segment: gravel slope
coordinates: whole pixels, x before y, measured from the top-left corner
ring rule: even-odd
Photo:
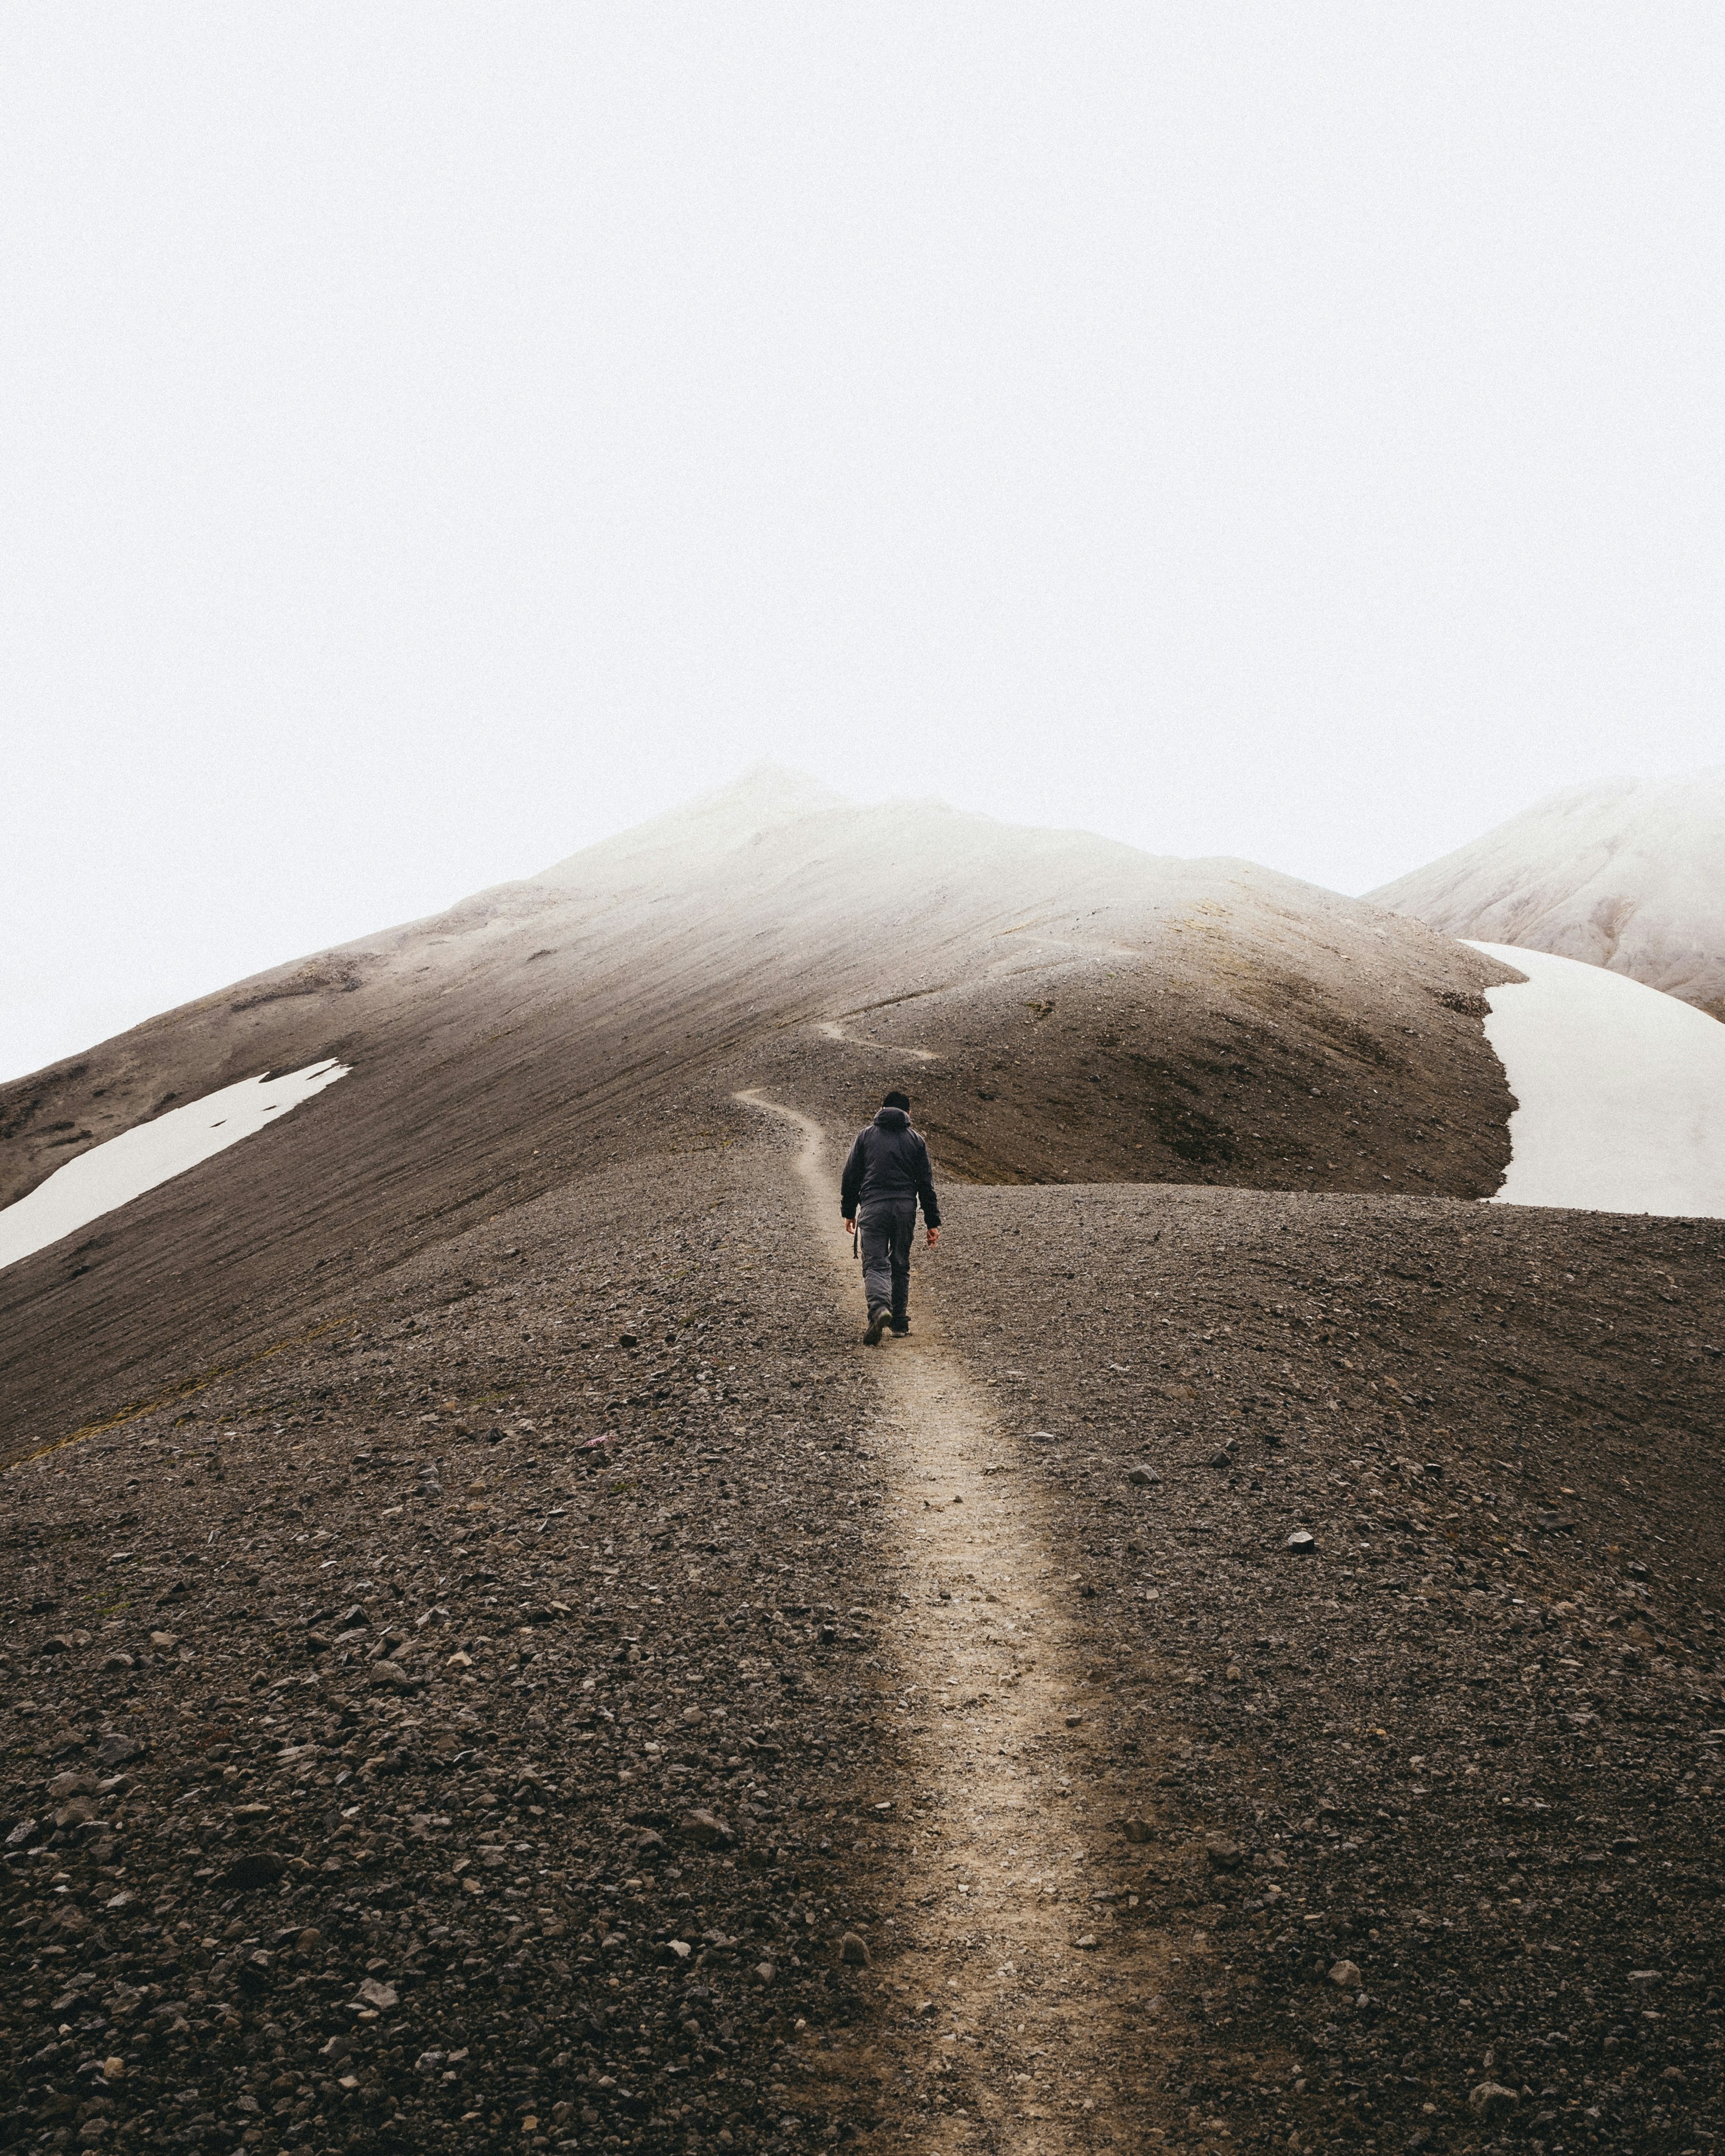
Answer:
[[[591,1173],[397,1268],[362,1300],[306,1304],[296,1336],[263,1358],[4,1476],[9,1748],[4,1801],[12,2143],[30,2148],[793,2149],[839,2138],[927,2148],[1031,2148],[912,2071],[920,2003],[894,1989],[900,1958],[949,1950],[928,1883],[954,1792],[931,1787],[897,1614],[920,1502],[888,1482],[899,1429],[915,1437],[918,1336],[870,1356],[833,1299],[782,1134],[738,1116],[747,1140]],[[1722,1230],[1712,1224],[1184,1188],[953,1188],[921,1305],[997,1416],[991,1490],[1034,1479],[1076,1677],[1060,1727],[1024,1760],[1070,1810],[1071,1945],[1107,2030],[1088,2090],[1053,2072],[1031,2014],[944,2030],[994,2077],[1031,2077],[1041,2147],[1358,2147],[1702,2149],[1719,2105],[1717,1774]],[[1110,1986],[1153,1967],[1163,1989],[1129,2023]],[[973,1701],[963,1742],[985,1747],[987,1703]]]
[[[5,1938],[13,2078],[7,2137],[28,2146],[474,2147],[755,2145],[773,2118],[827,2119],[823,2075],[795,2044],[799,2020],[843,2025],[855,2001],[840,1942],[875,1917],[852,1815],[893,1792],[892,1737],[875,1712],[877,1486],[856,1435],[868,1366],[807,1265],[801,1211],[761,1199],[777,1156],[768,1138],[744,1173],[715,1158],[595,1177],[398,1274],[385,1296],[182,1406],[15,1467],[5,1478],[8,1636]]]
[[[1113,1189],[962,1193],[942,1257],[942,1303],[1057,1495],[1075,1586],[1091,1615],[1099,1774],[1153,1767],[1142,1846],[1096,1815],[1094,1843],[1141,1902],[1119,1924],[1159,1926],[1184,1940],[1188,2048],[1170,2082],[1194,2142],[1227,2128],[1232,2146],[1481,2148],[1507,2124],[1535,2147],[1705,2148],[1721,2114],[1724,1985],[1719,1943],[1722,1547],[1722,1233],[1717,1225],[1425,1204]]]

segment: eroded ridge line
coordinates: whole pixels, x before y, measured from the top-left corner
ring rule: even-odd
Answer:
[[[1057,1567],[1043,1498],[1021,1450],[942,1332],[923,1281],[911,1337],[876,1351],[880,1410],[873,1431],[889,1473],[891,1517],[913,1583],[888,1613],[883,1631],[901,1671],[909,1786],[896,1793],[897,1902],[872,1979],[879,2014],[875,2060],[885,2136],[931,2151],[968,2149],[1034,2156],[1088,2148],[1104,2120],[1142,2125],[1148,2108],[1122,2071],[1122,2051],[1141,2061],[1143,2040],[1126,2035],[1158,2010],[1169,1943],[1095,1897],[1112,1826],[1101,1775],[1091,1766],[1085,1709],[1084,1627]],[[738,1098],[793,1124],[803,1138],[798,1164],[837,1292],[861,1327],[862,1310],[823,1131],[809,1116],[750,1091]]]

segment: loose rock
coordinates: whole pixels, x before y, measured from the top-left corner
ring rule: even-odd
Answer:
[[[1486,2121],[1492,2121],[1506,2116],[1518,2106],[1518,2092],[1497,2082],[1485,2081],[1475,2086],[1468,2097],[1468,2107],[1475,2116]]]

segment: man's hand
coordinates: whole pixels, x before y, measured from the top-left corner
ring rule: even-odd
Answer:
[[[856,1220],[853,1218],[845,1219],[844,1223],[847,1233],[854,1236],[856,1232]]]
[[[937,1227],[928,1227],[926,1232],[927,1246],[932,1249],[937,1246],[940,1231]]]

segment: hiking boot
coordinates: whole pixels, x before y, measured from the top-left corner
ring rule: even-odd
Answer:
[[[896,1314],[890,1319],[890,1329],[895,1336],[903,1337],[908,1335],[911,1330],[910,1323],[907,1315]]]
[[[871,1313],[865,1336],[865,1342],[871,1347],[878,1344],[889,1323],[890,1312],[886,1307],[881,1307]]]

